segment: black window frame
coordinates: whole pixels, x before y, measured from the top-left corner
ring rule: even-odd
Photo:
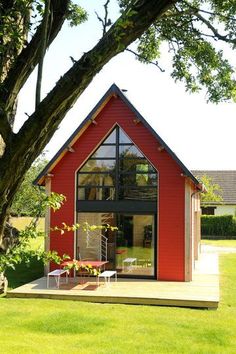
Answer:
[[[91,155],[86,161],[81,168],[82,169],[86,164],[90,160],[107,160],[116,161],[114,165],[114,169],[111,174],[111,171],[97,171],[85,172],[87,171],[80,172],[80,169],[77,173],[76,179],[77,201],[77,207],[80,203],[80,211],[83,204],[87,206],[85,208],[87,211],[89,203],[91,203],[91,210],[92,212],[94,202],[99,203],[104,206],[104,203],[113,203],[118,202],[123,205],[124,203],[128,203],[127,206],[128,210],[130,208],[129,204],[132,202],[138,203],[145,203],[150,211],[155,211],[157,207],[158,179],[158,171],[131,140],[130,143],[120,143],[120,130],[121,128],[117,125],[110,134],[114,131],[116,132],[116,143],[101,143],[97,149]],[[113,200],[86,200],[79,199],[79,188],[86,188],[86,185],[79,185],[79,174],[85,174],[89,175],[96,174],[108,174],[114,176],[114,186],[96,185],[87,185],[87,187],[104,188],[110,187],[115,189],[115,194]],[[121,176],[132,175],[156,175],[156,185],[121,185],[120,180]],[[136,189],[140,190],[145,189],[156,189],[155,198],[151,199],[147,198],[148,199],[120,199],[121,191],[125,189],[125,188]],[[135,170],[127,172],[121,169],[123,164],[122,165],[122,160],[133,160],[137,161],[139,160],[147,163],[150,169],[148,172],[144,171],[139,171]],[[116,146],[116,152],[115,157],[92,157],[101,146]],[[136,156],[120,157],[120,146],[133,146],[139,151],[142,156]],[[124,130],[121,132],[125,134]],[[104,141],[109,137],[107,136]]]

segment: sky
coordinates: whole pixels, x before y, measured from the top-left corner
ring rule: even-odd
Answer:
[[[46,158],[51,159],[81,122],[89,113],[111,85],[115,83],[122,89],[127,89],[127,96],[131,102],[167,144],[176,154],[188,169],[213,170],[236,170],[236,103],[225,103],[215,104],[207,103],[205,93],[195,94],[187,94],[183,84],[174,82],[170,77],[170,60],[165,54],[160,61],[161,67],[165,69],[164,73],[152,64],[147,65],[138,62],[131,53],[124,52],[110,61],[93,80],[67,115],[46,149]],[[63,28],[60,34],[48,51],[45,58],[42,96],[45,96],[52,88],[63,73],[71,67],[72,63],[70,56],[77,59],[85,52],[91,49],[97,42],[102,35],[101,23],[97,20],[94,9],[102,16],[101,1],[94,0],[86,1],[82,0],[80,4],[87,9],[90,15],[88,21],[76,28],[71,28],[67,23]],[[34,102],[36,79],[36,72],[35,70],[20,93],[17,117],[14,129],[16,132],[27,118],[27,114],[31,114],[34,110]],[[111,0],[110,11],[114,19],[117,14],[116,0]],[[226,53],[235,61],[235,53]]]

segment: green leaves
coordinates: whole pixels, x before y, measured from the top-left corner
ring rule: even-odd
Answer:
[[[162,43],[167,43],[169,49],[168,54],[172,59],[172,69],[171,76],[174,80],[183,82],[187,91],[192,92],[196,92],[206,88],[207,95],[207,99],[212,102],[235,100],[236,94],[235,68],[223,54],[223,48],[230,47],[235,49],[236,43],[236,6],[234,1],[230,0],[224,2],[216,0],[202,1],[191,0],[189,1],[177,2],[176,6],[164,14],[161,19],[151,26],[141,37],[138,46],[139,60],[143,62],[149,62],[166,54],[162,46],[162,52],[160,49]],[[220,42],[224,43],[221,47]]]
[[[11,213],[14,215],[21,215],[34,216],[36,215],[40,216],[44,215],[45,211],[45,204],[44,200],[47,198],[43,187],[33,186],[33,182],[38,175],[45,166],[47,162],[43,156],[37,159],[30,168],[26,174],[22,184],[15,196],[11,209]],[[39,208],[41,214],[39,215]],[[43,202],[44,206],[42,207]]]
[[[199,179],[203,183],[206,188],[207,192],[201,194],[201,203],[204,203],[204,206],[206,206],[208,202],[223,202],[223,199],[221,195],[222,191],[219,185],[213,182],[211,178],[209,176],[205,175],[196,178]]]
[[[68,20],[71,27],[76,26],[86,21],[88,17],[87,13],[83,8],[76,4],[75,4],[71,1],[69,5],[69,10],[67,14],[67,20]]]
[[[58,231],[62,234],[60,235],[64,235],[65,232],[75,231],[81,228],[84,230],[82,231],[90,232],[88,231],[102,230],[106,231],[109,229],[112,231],[118,230],[118,228],[113,226],[108,225],[110,224],[102,225],[91,225],[87,223],[89,222],[85,222],[81,224],[78,224],[68,225],[64,222],[62,222],[62,226],[55,226],[51,228],[51,231]]]

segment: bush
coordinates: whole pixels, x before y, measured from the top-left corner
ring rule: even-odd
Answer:
[[[201,218],[201,233],[203,236],[202,238],[206,238],[205,236],[212,236],[209,238],[236,238],[236,218],[231,215],[214,216],[212,215],[202,215]]]

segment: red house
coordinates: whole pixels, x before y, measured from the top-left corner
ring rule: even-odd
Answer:
[[[47,190],[64,194],[67,200],[59,211],[50,213],[47,223],[52,226],[59,225],[63,222],[69,225],[86,222],[91,225],[109,225],[118,227],[118,231],[89,231],[81,229],[59,236],[52,232],[46,247],[61,254],[68,253],[71,258],[96,260],[105,258],[109,261],[108,269],[117,270],[119,277],[153,278],[158,280],[191,281],[195,258],[197,260],[200,235],[200,193],[203,187],[141,115],[117,86],[113,84],[87,117],[36,179],[38,185],[45,185]]]

